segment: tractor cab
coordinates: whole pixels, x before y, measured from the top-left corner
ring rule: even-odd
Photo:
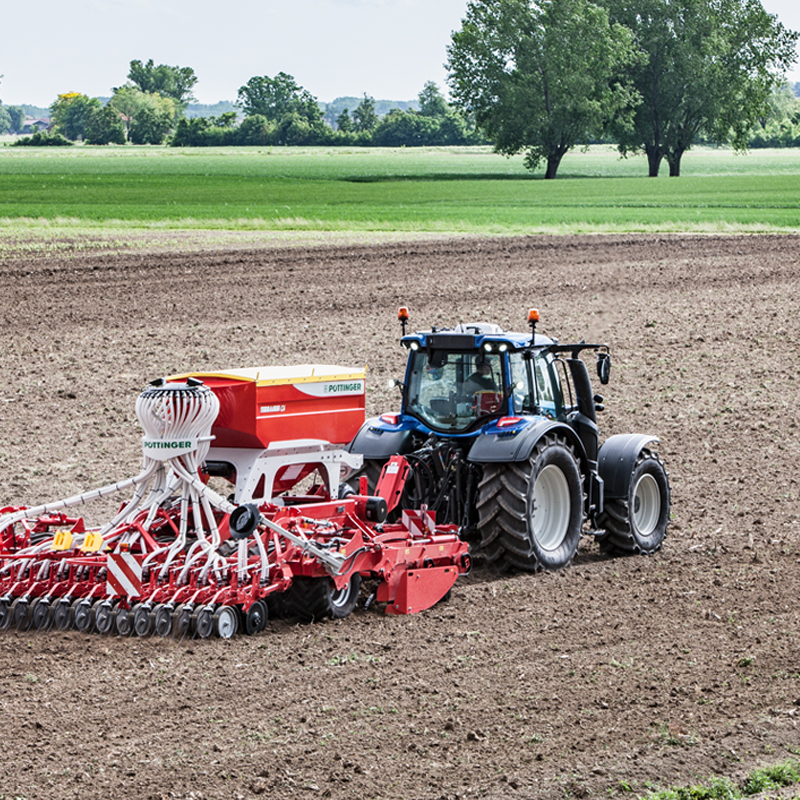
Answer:
[[[404,384],[403,413],[411,416],[433,431],[441,434],[458,435],[476,431],[494,419],[528,415],[541,415],[555,420],[563,417],[564,407],[561,385],[554,361],[547,348],[556,342],[535,334],[535,347],[531,348],[532,337],[525,334],[507,332],[492,323],[462,324],[453,329],[424,331],[402,337],[401,344],[410,351]]]

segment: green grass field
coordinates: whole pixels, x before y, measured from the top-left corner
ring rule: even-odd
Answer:
[[[238,231],[391,232],[500,234],[653,231],[800,231],[800,150],[759,150],[742,156],[723,149],[700,148],[685,155],[680,179],[669,179],[665,163],[660,179],[648,179],[644,157],[621,159],[612,148],[597,146],[565,156],[557,180],[548,182],[524,169],[521,156],[509,159],[480,148],[370,149],[284,148],[181,149],[127,146],[123,147],[22,148],[0,147],[0,237],[33,234],[37,229],[81,231],[149,229]]]

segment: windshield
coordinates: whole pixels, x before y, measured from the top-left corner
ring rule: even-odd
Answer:
[[[467,430],[478,418],[504,413],[504,382],[502,356],[498,354],[485,354],[481,352],[467,352],[449,353],[434,351],[429,359],[428,352],[420,350],[413,354],[408,383],[407,410],[433,429],[451,432]]]

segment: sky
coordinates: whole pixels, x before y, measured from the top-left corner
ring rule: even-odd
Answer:
[[[446,91],[444,62],[451,33],[460,28],[468,0],[230,0],[224,4],[214,0],[39,0],[34,4],[3,0],[2,27],[8,33],[0,45],[0,97],[3,103],[49,106],[61,92],[77,91],[93,96],[107,96],[125,82],[131,59],[194,68],[198,81],[193,91],[198,102],[211,104],[221,100],[236,100],[238,89],[252,77],[286,72],[319,100],[329,102],[337,97],[369,95],[377,99],[414,100],[429,79]],[[800,2],[796,0],[761,0],[764,7],[790,29],[800,30]],[[800,69],[796,64],[788,79],[800,82]]]

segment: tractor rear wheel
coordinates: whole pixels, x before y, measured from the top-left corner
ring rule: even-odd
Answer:
[[[537,444],[528,460],[524,462],[485,465],[477,500],[481,538],[480,546],[489,561],[531,571],[560,569],[569,565],[577,551],[583,520],[583,493],[581,472],[574,451],[564,440],[554,436],[545,436]]]
[[[360,478],[363,475],[367,477],[368,491],[369,496],[373,495],[386,461],[366,459],[365,457],[362,467],[358,470],[352,473],[347,479],[347,484],[357,493],[359,492]]]
[[[328,578],[307,578],[299,577],[294,579],[291,586],[284,596],[285,611],[287,616],[299,617],[303,621],[312,622],[324,619],[339,619],[348,616],[356,608],[361,584],[361,577],[359,573],[354,573],[349,582],[343,589],[337,590],[333,581]]]
[[[631,474],[627,498],[606,499],[603,512],[598,516],[598,527],[604,531],[597,539],[601,551],[611,555],[652,554],[662,546],[669,520],[671,499],[668,476],[664,463],[657,454],[644,449],[638,459]]]

